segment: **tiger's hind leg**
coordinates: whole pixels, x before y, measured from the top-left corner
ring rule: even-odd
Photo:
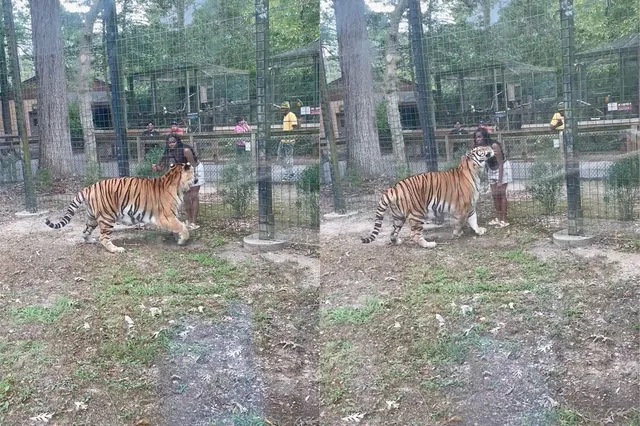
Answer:
[[[409,219],[411,226],[411,238],[415,243],[424,248],[436,248],[436,242],[429,242],[424,239],[423,232],[424,221],[422,219],[418,219],[414,217],[410,217]]]
[[[98,222],[100,229],[100,242],[109,252],[114,253],[120,253],[125,251],[124,247],[119,247],[114,245],[111,240],[111,236],[115,221],[115,218],[111,218],[99,217]]]
[[[457,238],[463,235],[463,228],[467,218],[466,214],[461,213],[457,211],[453,214],[454,218],[454,224],[453,235],[456,239]]]
[[[398,237],[398,235],[406,220],[402,219],[396,219],[394,218],[393,224],[393,228],[394,228],[390,236],[390,239],[393,245],[399,245],[402,243],[402,239]]]
[[[89,215],[88,218],[85,229],[83,232],[83,235],[85,243],[90,244],[94,244],[97,242],[96,239],[91,237],[92,232],[93,232],[98,225],[98,221],[93,216]]]

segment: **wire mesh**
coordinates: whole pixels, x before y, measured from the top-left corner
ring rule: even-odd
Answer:
[[[335,136],[346,209],[370,212],[372,218],[382,190],[408,175],[426,172],[429,156],[421,123],[427,118],[435,124],[435,141],[439,171],[454,167],[474,143],[474,132],[481,127],[489,130],[491,140],[500,144],[512,170],[507,185],[507,222],[540,225],[552,230],[568,227],[567,178],[565,155],[567,133],[563,126],[553,127],[560,104],[566,113],[570,108],[575,127],[572,148],[577,163],[579,200],[587,234],[637,236],[640,211],[640,152],[638,127],[639,73],[638,60],[640,45],[638,14],[626,14],[623,10],[638,10],[634,2],[607,3],[606,7],[585,2],[565,2],[571,9],[574,29],[571,37],[561,27],[560,2],[549,0],[541,2],[512,1],[504,4],[493,2],[454,4],[447,2],[420,2],[424,55],[417,61],[414,53],[417,34],[411,24],[411,1],[395,3],[386,7],[365,2],[363,13],[331,7],[328,3],[323,7],[322,42],[327,68],[327,82],[332,128]],[[332,212],[334,203],[327,142],[322,140],[323,213]],[[486,171],[481,176],[483,189],[478,208],[483,222],[490,222],[497,214]],[[419,63],[426,67],[427,117],[420,117]],[[353,62],[367,60],[372,69],[370,77],[352,74]],[[367,101],[376,104],[373,117],[350,115],[349,109],[361,109]],[[348,38],[365,37],[370,59],[353,49],[357,42]],[[360,130],[362,121],[376,121],[375,131],[365,135]],[[371,78],[371,93],[364,93],[353,83]],[[364,166],[352,151],[366,150]],[[571,80],[568,99],[563,93],[568,76]],[[366,31],[358,33],[351,29],[360,25],[360,19]],[[563,54],[568,65],[563,69]]]
[[[199,190],[199,220],[234,219],[257,224],[258,197],[257,176],[257,149],[256,52],[267,47],[256,42],[256,6],[253,0],[190,2],[117,2],[117,32],[113,49],[116,59],[109,57],[107,14],[98,8],[75,13],[59,8],[60,19],[52,23],[62,30],[51,60],[43,52],[50,47],[40,38],[42,56],[35,48],[35,58],[50,67],[56,63],[57,99],[43,92],[29,54],[20,57],[24,75],[31,76],[22,82],[32,164],[40,209],[62,211],[80,188],[101,179],[123,175],[122,161],[127,161],[129,176],[152,177],[165,173],[153,171],[152,166],[161,160],[169,134],[176,134],[186,146],[191,147],[203,169],[203,183]],[[312,173],[318,169],[319,110],[318,79],[319,15],[317,3],[271,0],[268,11],[267,87],[269,138],[266,142],[267,160],[272,164],[273,208],[278,232],[298,227],[312,229],[318,228],[319,183]],[[12,108],[13,127],[5,129],[0,150],[0,182],[7,191],[22,191],[22,157]],[[117,118],[114,114],[118,105],[122,110],[122,127],[126,129],[123,154],[118,152]],[[28,13],[17,23],[19,35],[31,30],[31,24]],[[294,117],[296,126],[288,129],[282,112],[286,102],[289,106],[289,122]],[[27,53],[34,47],[30,39],[22,36]],[[45,111],[56,105],[56,121]],[[120,91],[113,90],[116,75]],[[15,198],[22,207],[25,201]]]

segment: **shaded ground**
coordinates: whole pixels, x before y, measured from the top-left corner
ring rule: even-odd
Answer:
[[[399,246],[389,246],[390,220],[384,221],[381,235],[373,244],[363,245],[359,239],[369,234],[373,226],[373,209],[354,218],[323,222],[321,229],[321,424],[330,425],[357,423],[373,425],[637,425],[640,421],[640,397],[638,367],[640,320],[640,254],[629,249],[623,253],[601,244],[586,249],[560,250],[544,234],[514,226],[500,230],[490,228],[486,235],[476,238],[468,228],[459,240],[452,240],[450,227],[428,231],[426,239],[440,243],[434,250],[425,250],[409,243],[407,228],[400,233],[405,242]]]
[[[178,247],[171,236],[152,230],[121,229],[114,233],[114,243],[128,249],[121,255],[108,254],[101,246],[82,245],[83,214],[77,214],[71,224],[58,232],[45,227],[42,216],[18,220],[5,215],[0,256],[0,329],[6,331],[0,334],[0,424],[15,425],[41,424],[74,425],[206,425],[318,424],[317,354],[317,322],[318,256],[307,247],[301,250],[287,249],[275,255],[250,254],[237,242],[252,230],[228,221],[216,229],[216,223],[206,223],[186,247]]]

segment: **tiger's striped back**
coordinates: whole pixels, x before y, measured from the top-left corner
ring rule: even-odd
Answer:
[[[171,165],[170,169],[165,175],[155,178],[122,177],[106,179],[86,187],[79,191],[74,199],[69,205],[64,216],[59,222],[53,223],[47,218],[44,223],[51,228],[59,229],[67,225],[71,220],[82,203],[86,203],[88,220],[85,232],[85,241],[96,226],[100,225],[101,231],[101,241],[107,245],[111,244],[109,238],[111,230],[116,222],[128,224],[151,223],[166,228],[171,224],[176,229],[175,221],[182,201],[184,192],[188,191],[194,180],[194,169],[190,163]]]
[[[484,166],[487,159],[493,156],[493,150],[489,147],[476,147],[462,158],[458,167],[447,171],[429,172],[411,176],[400,181],[383,192],[377,207],[374,228],[369,237],[361,239],[363,243],[372,243],[380,232],[385,213],[389,209],[393,215],[395,232],[392,236],[392,242],[404,222],[409,219],[423,223],[424,219],[431,210],[437,217],[445,212],[452,212],[470,216],[475,210],[475,206],[479,193],[479,180],[478,173]]]

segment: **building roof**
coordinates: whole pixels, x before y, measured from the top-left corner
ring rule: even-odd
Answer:
[[[471,74],[479,70],[486,69],[503,69],[519,75],[523,74],[540,73],[555,73],[558,71],[553,67],[546,67],[523,63],[515,61],[489,61],[484,63],[471,65],[471,64],[455,69],[445,70],[434,73],[439,76],[458,75],[462,74],[464,76]]]
[[[640,33],[633,33],[619,38],[611,42],[602,46],[584,51],[576,54],[576,57],[584,59],[594,59],[611,54],[627,54],[630,56],[637,56],[640,48]]]

